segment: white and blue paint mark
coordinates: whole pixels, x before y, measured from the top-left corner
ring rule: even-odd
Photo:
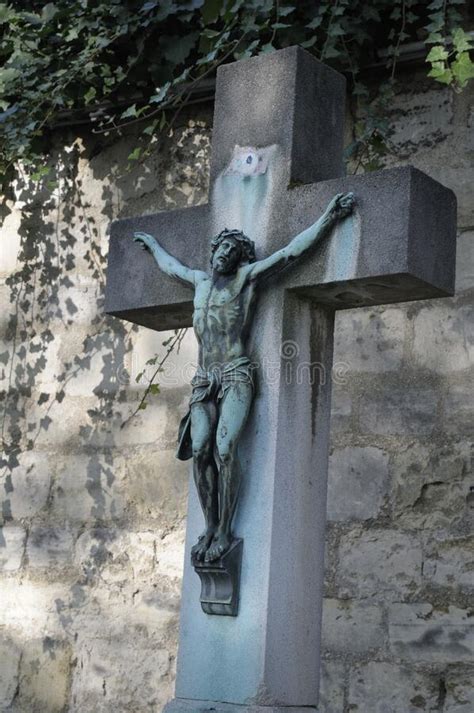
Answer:
[[[225,227],[242,230],[246,235],[257,242],[264,239],[270,213],[272,178],[272,164],[271,160],[276,148],[272,146],[260,148],[235,146],[231,160],[226,169],[218,176],[214,186],[213,201],[214,231],[218,232]]]

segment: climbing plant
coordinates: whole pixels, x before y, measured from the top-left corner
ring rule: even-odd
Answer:
[[[177,115],[203,81],[213,75],[218,64],[299,43],[321,60],[347,72],[356,101],[363,103],[368,97],[363,68],[380,60],[382,48],[388,86],[394,80],[398,58],[405,43],[418,40],[427,44],[429,76],[460,91],[474,75],[470,37],[462,26],[469,22],[467,0],[438,0],[419,2],[412,0],[249,0],[128,0],[56,0],[52,2],[14,0],[0,4],[0,52],[3,64],[0,70],[0,178],[5,191],[20,163],[36,179],[48,179],[48,169],[44,159],[51,129],[67,120],[91,120],[97,133],[107,135],[139,122],[143,141],[130,153],[129,162],[140,160],[152,140],[175,123]],[[373,110],[362,125],[358,125],[352,152],[370,150],[366,156],[368,165],[380,149],[383,126],[377,119],[377,111]],[[388,98],[386,86],[379,98]]]

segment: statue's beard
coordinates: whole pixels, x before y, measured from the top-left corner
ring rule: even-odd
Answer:
[[[229,262],[225,260],[216,259],[214,266],[215,271],[221,274],[230,274],[236,272],[238,265],[239,264],[232,261]]]

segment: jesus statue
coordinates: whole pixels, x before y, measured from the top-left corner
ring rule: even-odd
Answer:
[[[253,367],[246,351],[246,344],[251,327],[259,288],[263,285],[262,280],[305,256],[320,240],[329,234],[336,223],[351,213],[354,205],[353,193],[336,194],[318,220],[291,240],[285,247],[262,259],[256,260],[254,243],[240,230],[224,230],[211,241],[211,273],[186,267],[167,252],[152,235],[141,232],[134,233],[134,240],[151,253],[162,272],[194,289],[193,324],[199,347],[199,357],[197,371],[191,382],[192,390],[188,413],[180,424],[177,457],[184,460],[192,457],[194,478],[205,520],[205,529],[190,552],[194,561],[216,562],[228,551],[233,541],[232,523],[237,503],[241,480],[241,472],[236,448],[248,417],[254,393]]]

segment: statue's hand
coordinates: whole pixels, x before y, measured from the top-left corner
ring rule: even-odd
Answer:
[[[155,241],[153,237],[149,234],[142,232],[135,232],[133,240],[140,245],[142,249],[146,250],[150,250],[152,246]]]
[[[353,210],[355,203],[354,193],[350,192],[345,194],[341,193],[338,194],[333,198],[328,207],[328,212],[334,219],[339,220],[349,215]]]

